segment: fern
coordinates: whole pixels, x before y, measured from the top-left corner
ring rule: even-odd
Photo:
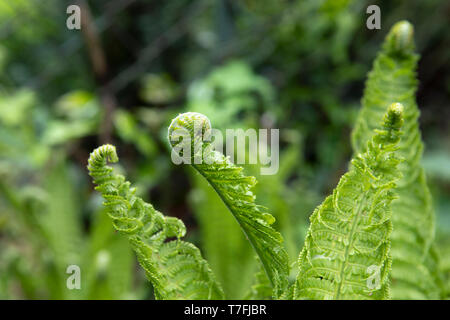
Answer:
[[[393,299],[422,299],[439,297],[439,289],[435,280],[436,276],[424,263],[438,256],[427,257],[434,238],[435,221],[430,193],[426,181],[424,171],[420,164],[423,148],[418,122],[419,112],[415,100],[415,93],[417,89],[417,82],[415,73],[419,56],[414,53],[413,26],[406,21],[402,21],[393,26],[386,38],[381,51],[374,62],[373,69],[369,74],[362,102],[362,107],[353,132],[352,141],[355,154],[365,151],[365,143],[373,134],[373,129],[376,128],[384,113],[387,105],[396,101],[401,102],[405,108],[405,138],[399,143],[399,153],[406,160],[398,167],[404,177],[399,181],[397,191],[400,198],[392,203],[394,230],[392,236],[392,253],[393,257],[392,276]]]
[[[252,276],[255,272],[256,260],[254,256],[253,250],[243,234],[237,222],[229,212],[222,200],[216,195],[214,189],[209,186],[207,181],[200,175],[193,171],[192,178],[193,185],[195,188],[191,195],[191,201],[198,223],[202,247],[204,254],[216,276],[222,285],[227,299],[241,299],[252,282]],[[241,276],[236,277],[237,273]]]
[[[274,289],[273,293],[274,297],[280,297],[288,284],[288,275],[289,271],[288,256],[282,245],[283,240],[281,235],[270,226],[275,220],[273,216],[265,212],[264,208],[255,204],[255,197],[251,190],[256,183],[256,179],[251,176],[245,176],[242,172],[242,168],[234,165],[229,158],[217,151],[213,150],[212,144],[204,139],[210,131],[211,127],[209,119],[200,113],[190,112],[178,115],[170,125],[168,134],[170,143],[174,149],[180,149],[179,156],[183,157],[184,150],[191,150],[190,156],[191,164],[209,183],[214,189],[238,222],[244,233],[255,250]],[[184,141],[186,133],[189,138],[188,142]],[[202,161],[196,161],[200,156]]]
[[[376,130],[374,136],[367,145],[367,151],[354,157],[351,169],[341,178],[337,187],[314,212],[310,218],[311,222],[304,246],[299,258],[299,272],[293,296],[298,299],[389,299],[389,284],[388,277],[391,265],[390,250],[390,236],[392,228],[390,204],[394,197],[392,190],[399,175],[396,168],[400,160],[395,156],[396,145],[400,138],[400,131],[403,121],[403,108],[401,104],[391,104],[384,118],[383,130]],[[374,273],[379,274],[379,281],[371,287],[368,282]]]
[[[248,299],[265,299],[271,296],[277,299],[370,299],[408,298],[418,299],[439,297],[442,283],[439,273],[439,259],[433,243],[434,235],[434,217],[430,195],[423,169],[419,164],[423,148],[417,121],[419,114],[414,97],[417,85],[415,74],[418,57],[414,52],[413,29],[408,22],[399,22],[390,32],[368,78],[361,111],[352,136],[352,142],[355,152],[349,171],[341,178],[337,187],[312,214],[310,227],[298,260],[298,274],[295,283],[289,287],[289,259],[280,233],[271,226],[275,219],[265,208],[256,204],[252,189],[256,183],[255,177],[243,175],[243,168],[234,165],[229,158],[214,149],[210,140],[211,126],[209,119],[202,114],[194,112],[180,114],[171,123],[168,132],[169,141],[173,149],[172,155],[190,163],[215,191],[237,222],[257,254],[261,269],[247,295]],[[185,234],[185,226],[179,219],[164,216],[135,195],[135,191],[123,176],[114,174],[107,161],[118,162],[114,146],[104,145],[91,153],[88,168],[105,200],[106,210],[117,230],[127,235],[130,243],[154,288],[156,299],[221,299],[224,294],[199,250],[191,244],[180,240]],[[215,208],[209,206],[201,210],[206,214]]]
[[[198,248],[191,244],[180,240],[186,233],[184,224],[177,218],[164,216],[150,205],[135,195],[135,189],[130,186],[123,176],[114,173],[112,168],[107,165],[107,160],[117,163],[118,159],[114,145],[103,145],[92,152],[88,162],[89,173],[97,185],[96,189],[102,193],[107,213],[111,218],[115,229],[128,236],[129,241],[138,258],[139,262],[146,272],[147,277],[153,285],[156,299],[223,299],[222,289],[216,281],[207,263],[202,257]],[[170,237],[176,237],[176,240],[166,241]]]

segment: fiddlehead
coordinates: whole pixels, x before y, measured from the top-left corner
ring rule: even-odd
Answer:
[[[426,182],[425,174],[420,162],[422,156],[423,146],[418,122],[419,112],[415,99],[415,94],[417,87],[416,71],[418,56],[414,51],[413,26],[405,20],[394,25],[386,38],[382,48],[375,61],[367,80],[362,105],[352,136],[352,143],[355,154],[362,152],[366,149],[365,142],[371,138],[374,129],[383,116],[387,105],[398,100],[405,106],[405,112],[404,137],[399,144],[399,154],[406,160],[398,166],[404,177],[398,182],[397,192],[400,197],[392,203],[394,230],[392,236],[392,253],[393,257],[392,276],[392,294],[394,299],[416,299],[437,298],[439,294],[439,289],[435,280],[436,276],[425,263],[434,239],[435,221],[430,192]]]
[[[256,274],[252,284],[250,288],[245,297],[245,300],[270,300],[272,296],[272,292],[273,290],[270,282],[266,275],[265,271],[261,267]]]
[[[392,229],[390,205],[395,196],[392,191],[399,176],[396,167],[400,161],[396,156],[396,145],[400,138],[400,131],[403,121],[403,108],[401,104],[391,104],[385,116],[382,130],[377,130],[373,138],[368,142],[366,152],[353,158],[351,169],[340,180],[336,188],[314,212],[310,218],[311,222],[304,246],[299,258],[299,272],[294,293],[295,299],[387,299],[389,295],[389,284],[388,277],[391,265],[390,250],[390,236]]]
[[[186,231],[183,222],[177,218],[165,216],[140,198],[135,195],[135,190],[122,175],[115,174],[113,168],[108,166],[106,162],[117,162],[118,159],[114,145],[104,145],[92,151],[88,163],[89,173],[97,185],[96,190],[100,191],[105,200],[104,204],[107,213],[112,220],[115,229],[128,236],[131,245],[136,254],[141,265],[145,270],[148,278],[153,285],[156,298],[161,299],[219,299],[223,298],[222,290],[216,281],[207,263],[202,257],[199,250],[193,245],[179,239],[184,236]],[[174,236],[176,240],[166,241]]]
[[[281,235],[270,226],[274,221],[273,216],[266,212],[264,208],[255,204],[255,197],[251,190],[256,183],[256,179],[250,176],[246,176],[242,173],[243,168],[236,166],[220,152],[213,150],[212,144],[208,140],[210,133],[211,125],[209,119],[201,113],[189,112],[180,115],[173,120],[168,131],[169,140],[176,155],[184,158],[185,162],[190,163],[209,183],[214,189],[237,221],[256,252],[274,289],[273,295],[279,298],[287,286],[287,279],[289,267],[287,254],[282,245],[283,240]]]

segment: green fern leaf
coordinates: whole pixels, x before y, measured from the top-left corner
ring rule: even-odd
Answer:
[[[263,268],[259,268],[261,269],[255,274],[255,278],[251,286],[244,299],[245,300],[270,300],[272,296],[272,287],[270,282],[266,275],[266,274]]]
[[[255,197],[251,190],[256,183],[255,177],[245,176],[242,172],[243,168],[234,165],[228,157],[213,149],[213,145],[206,140],[211,128],[210,120],[202,114],[193,112],[178,115],[170,125],[168,134],[170,142],[176,155],[183,157],[205,178],[214,189],[238,222],[241,228],[255,250],[274,289],[273,296],[279,298],[287,286],[289,269],[288,256],[282,244],[283,240],[282,235],[270,226],[275,220],[273,216],[265,212],[264,208],[255,204]],[[184,153],[190,151],[190,156]]]
[[[341,179],[333,193],[315,210],[310,219],[311,223],[299,261],[299,271],[293,298],[300,299],[389,299],[389,285],[388,277],[391,265],[390,250],[390,236],[392,228],[390,206],[394,196],[392,191],[399,176],[396,168],[400,160],[395,156],[396,145],[400,138],[400,131],[403,121],[403,108],[401,104],[391,104],[384,118],[383,130],[376,130],[376,135],[367,143],[367,151],[353,158],[351,168]]]
[[[362,108],[359,114],[352,137],[352,142],[355,154],[365,152],[365,141],[369,140],[386,110],[385,106],[397,101],[403,104],[405,108],[405,121],[404,128],[405,136],[399,144],[399,154],[406,160],[398,166],[403,176],[398,183],[398,191],[399,198],[393,202],[392,207],[394,214],[392,218],[394,229],[392,236],[392,254],[393,258],[392,275],[392,294],[394,299],[435,299],[439,297],[439,289],[432,271],[425,265],[434,238],[435,220],[430,192],[426,182],[424,171],[420,164],[423,148],[418,122],[419,112],[415,99],[415,94],[418,84],[415,73],[419,56],[414,53],[413,28],[410,23],[403,21],[394,25],[387,36],[382,49],[375,61],[372,70],[369,74],[362,102]]]
[[[252,276],[255,272],[255,266],[257,266],[257,262],[254,256],[253,250],[243,234],[237,222],[229,212],[222,200],[216,195],[214,190],[202,176],[192,170],[192,183],[195,188],[191,195],[191,201],[199,227],[201,243],[204,255],[208,261],[214,273],[222,285],[227,299],[241,299],[248,289],[252,282]]]
[[[122,175],[114,174],[113,169],[107,165],[107,160],[117,163],[118,159],[114,145],[103,145],[92,152],[88,162],[89,173],[97,185],[96,190],[100,191],[105,200],[104,204],[116,230],[128,236],[129,241],[138,258],[139,262],[146,272],[147,277],[153,285],[156,299],[223,299],[223,291],[215,279],[207,263],[202,257],[199,249],[190,243],[179,240],[186,232],[183,222],[177,218],[164,216],[150,205],[135,195],[135,191]],[[176,236],[177,240],[165,241],[168,239]]]

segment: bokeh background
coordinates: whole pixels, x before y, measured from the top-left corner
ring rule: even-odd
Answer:
[[[117,146],[120,162],[117,168],[138,188],[138,193],[163,213],[181,218],[188,227],[187,239],[200,247],[230,298],[244,298],[256,269],[254,255],[235,222],[212,190],[190,168],[172,164],[166,136],[170,120],[180,112],[195,111],[207,114],[215,128],[280,128],[281,164],[277,176],[260,176],[258,166],[247,166],[246,171],[258,177],[257,200],[277,217],[276,228],[282,232],[292,261],[298,257],[312,211],[335,186],[340,176],[346,171],[351,154],[350,133],[359,108],[366,75],[387,31],[397,21],[406,19],[414,24],[417,49],[421,56],[418,73],[420,86],[417,97],[421,113],[420,123],[426,147],[423,162],[433,194],[437,218],[436,235],[442,257],[442,269],[449,282],[450,266],[450,26],[450,2],[443,0],[374,1],[350,0],[173,0],[169,1],[119,0],[110,1],[17,0],[0,2],[0,299],[153,299],[152,290],[125,239],[114,231],[85,169],[89,153],[100,144],[110,142]],[[81,30],[68,30],[66,9],[72,3],[82,7],[83,22]],[[365,9],[372,3],[381,7],[381,30],[367,30]],[[66,269],[71,263],[81,267],[81,290],[68,290]]]

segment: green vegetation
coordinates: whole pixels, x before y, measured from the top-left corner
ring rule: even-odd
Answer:
[[[376,130],[372,139],[367,144],[366,153],[357,155],[352,161],[352,168],[342,178],[331,196],[327,197],[311,216],[311,223],[304,247],[299,259],[299,270],[295,298],[326,299],[390,299],[389,278],[392,260],[390,251],[392,226],[390,205],[394,197],[396,182],[400,175],[397,169],[400,160],[396,155],[397,145],[400,140],[400,130],[403,124],[403,105],[396,103],[389,106],[383,122],[383,130]],[[378,279],[369,286],[368,281],[374,272]]]
[[[177,218],[164,216],[150,205],[135,195],[135,189],[130,187],[130,183],[125,181],[124,177],[113,173],[113,169],[107,166],[107,161],[117,162],[118,158],[114,147],[110,145],[105,145],[94,150],[89,159],[89,171],[105,200],[106,212],[112,220],[115,229],[128,236],[131,246],[136,253],[141,266],[145,269],[147,277],[153,283],[155,296],[159,299],[218,299],[223,298],[223,292],[216,282],[206,261],[202,259],[200,252],[194,245],[179,240],[186,232],[183,222]],[[167,242],[164,240],[173,236],[179,239]]]
[[[390,105],[384,119],[383,130],[378,130],[367,146],[367,152],[352,160],[352,170],[342,177],[337,188],[312,215],[310,228],[300,259],[300,265],[294,298],[328,299],[386,299],[390,297],[388,279],[391,270],[390,237],[392,230],[390,207],[399,174],[397,167],[400,160],[395,157],[396,145],[400,139],[400,130],[403,124],[403,106],[398,103]],[[172,241],[164,244],[166,237],[180,237],[185,235],[185,225],[178,219],[163,216],[140,198],[134,196],[135,191],[122,176],[112,174],[113,169],[106,165],[107,161],[116,162],[118,158],[114,146],[104,145],[95,150],[89,158],[89,171],[106,201],[104,204],[115,228],[128,236],[141,265],[155,288],[155,297],[161,299],[222,299],[223,294],[197,248],[188,243]],[[237,167],[225,156],[211,147],[210,143],[205,142],[196,150],[195,145],[201,142],[206,132],[212,128],[209,119],[200,113],[189,112],[175,117],[169,128],[169,140],[174,148],[186,142],[176,134],[177,130],[186,129],[190,136],[188,148],[192,150],[191,159],[194,167],[209,183],[238,222],[257,254],[273,289],[272,296],[277,299],[291,297],[288,287],[288,256],[282,245],[283,238],[270,225],[275,221],[272,215],[263,212],[254,202],[255,198],[251,190],[255,183],[255,178],[242,175],[242,167]],[[367,287],[368,271],[373,265],[379,274],[378,284],[373,287]],[[203,155],[203,161],[197,164],[192,160],[199,155]],[[265,277],[258,274],[259,281],[264,281]],[[256,288],[256,298],[260,294]]]
[[[368,0],[244,1],[217,0],[141,1],[83,1],[91,12],[85,28],[69,31],[65,26],[67,15],[65,1],[20,0],[0,2],[0,267],[0,299],[448,299],[450,295],[450,138],[448,99],[450,93],[448,2],[441,0],[378,3],[381,8],[381,30],[367,30],[365,22]],[[225,134],[226,129],[279,129],[279,171],[273,175],[261,175],[262,164],[237,165],[205,143],[201,150],[213,163],[174,165],[170,155],[178,140],[167,139],[174,126],[188,128],[193,116],[203,119],[205,132],[211,125]],[[67,287],[73,264],[81,270],[80,289]],[[395,102],[404,106],[401,119],[398,111]]]
[[[399,144],[399,152],[405,161],[398,168],[403,176],[397,189],[400,198],[393,202],[393,215],[392,219],[395,226],[392,237],[393,243],[392,247],[393,263],[392,278],[393,298],[400,299],[436,299],[440,297],[439,277],[433,269],[438,262],[434,261],[435,257],[431,253],[435,231],[435,219],[431,196],[426,180],[425,173],[420,163],[422,157],[423,145],[418,123],[419,113],[415,99],[418,82],[415,76],[418,58],[414,51],[413,26],[407,22],[398,22],[392,29],[386,38],[383,48],[375,60],[373,68],[369,75],[362,103],[362,108],[353,133],[353,146],[356,153],[363,152],[365,148],[365,142],[371,135],[371,130],[375,128],[384,111],[383,105],[399,101],[405,106],[405,136]]]

